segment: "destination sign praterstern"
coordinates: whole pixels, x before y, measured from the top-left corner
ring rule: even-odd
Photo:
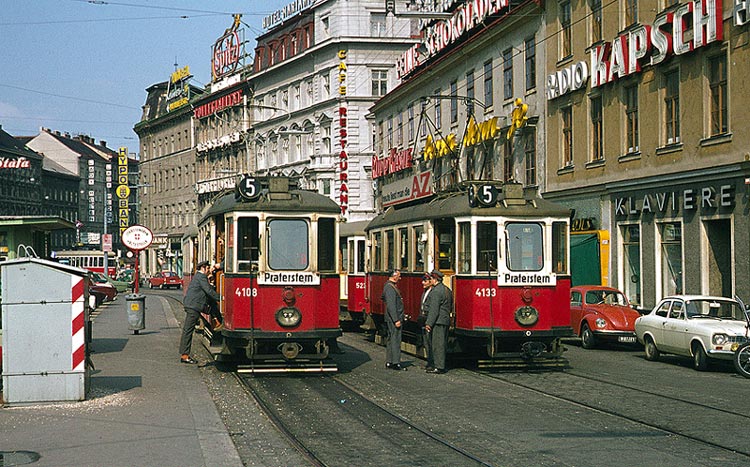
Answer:
[[[318,275],[311,272],[261,272],[258,276],[258,284],[261,285],[320,285],[320,278]]]
[[[501,272],[498,277],[498,286],[556,286],[556,275],[552,274],[532,272]]]

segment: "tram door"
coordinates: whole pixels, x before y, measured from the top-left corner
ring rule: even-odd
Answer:
[[[454,220],[450,218],[443,218],[435,221],[435,236],[436,254],[435,259],[437,268],[442,271],[455,271],[454,262],[455,228]]]

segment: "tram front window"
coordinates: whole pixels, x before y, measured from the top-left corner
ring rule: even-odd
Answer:
[[[302,219],[273,219],[267,223],[268,240],[268,266],[274,270],[304,270],[308,267],[309,261],[308,241],[309,235],[308,223]]]
[[[237,219],[238,235],[238,243],[237,252],[238,268],[239,272],[257,271],[257,265],[259,257],[259,223],[258,218],[252,217],[245,217]],[[231,223],[229,229],[231,236]]]
[[[540,271],[543,266],[543,246],[542,225],[535,223],[515,223],[506,225],[507,268],[512,271]]]

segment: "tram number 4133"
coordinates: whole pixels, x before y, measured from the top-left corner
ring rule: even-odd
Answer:
[[[487,287],[483,288],[477,288],[475,291],[475,295],[479,297],[495,297],[497,292],[497,290],[493,288]]]
[[[257,297],[258,295],[258,288],[246,287],[244,288],[236,288],[235,291],[235,295],[238,297]]]

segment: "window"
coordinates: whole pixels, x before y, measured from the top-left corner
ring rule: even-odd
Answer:
[[[370,28],[372,37],[386,37],[386,15],[374,13],[370,15]]]
[[[321,179],[322,185],[322,194],[326,195],[330,195],[331,193],[331,180],[329,179],[323,179],[322,181]]]
[[[591,15],[592,25],[591,34],[592,38],[592,42],[598,42],[602,40],[602,7],[601,0],[590,0]]]
[[[536,171],[537,166],[536,161],[536,129],[531,127],[524,128],[525,145],[524,150],[525,154],[525,186],[537,186]]]
[[[599,96],[591,97],[590,102],[591,107],[590,111],[591,117],[592,143],[592,161],[604,161],[603,148],[603,131],[602,108],[602,98],[600,94]]]
[[[409,264],[409,255],[411,250],[409,242],[408,231],[406,228],[398,228],[399,248],[398,253],[399,257],[398,266],[401,270],[408,270]]]
[[[625,27],[628,27],[634,24],[638,21],[638,0],[625,0]]]
[[[628,298],[631,303],[641,304],[641,290],[640,286],[641,282],[640,239],[640,229],[639,225],[620,225],[620,231],[622,242],[622,284],[621,288]]]
[[[373,235],[373,271],[383,271],[382,262],[382,232],[374,232]]]
[[[424,233],[424,227],[420,225],[413,228],[414,238],[414,248],[415,258],[414,271],[420,272],[425,270],[425,252],[427,245],[427,240]]]
[[[458,273],[471,273],[471,259],[472,255],[471,246],[471,224],[468,222],[461,222],[459,225],[458,250]]]
[[[581,306],[582,304],[582,296],[580,291],[572,291],[571,294],[571,306]]]
[[[390,116],[387,121],[387,148],[389,149],[394,147],[393,142],[393,118],[394,117]]]
[[[668,300],[660,304],[658,308],[655,313],[657,316],[664,317],[666,318],[668,315],[669,309],[672,302]]]
[[[543,243],[542,228],[540,224],[532,223],[510,223],[506,225],[506,243],[507,255],[506,253],[507,268],[512,271],[540,271],[543,266]]]
[[[276,270],[304,270],[308,268],[309,263],[308,240],[308,225],[306,221],[301,219],[273,219],[268,222],[268,257],[268,264],[271,269]]]
[[[536,61],[535,42],[534,37],[526,38],[525,45],[525,63],[526,91],[530,91],[536,87]]]
[[[672,70],[664,74],[665,84],[665,95],[664,99],[665,107],[665,116],[666,144],[672,144],[679,143],[680,139],[679,80],[679,74],[678,70]]]
[[[571,55],[571,6],[569,1],[566,0],[560,3],[560,28],[561,34],[559,35],[560,39],[560,60],[564,59]]]
[[[386,270],[391,270],[395,269],[395,239],[393,230],[387,230],[386,233]]]
[[[454,80],[450,82],[450,123],[452,124],[458,122],[458,109],[457,86],[457,82],[458,81]]]
[[[484,74],[483,78],[484,88],[484,104],[486,108],[493,105],[493,74],[492,59],[484,63]]]
[[[396,145],[401,147],[404,145],[403,134],[403,112],[399,112],[397,116],[396,140]]]
[[[434,106],[435,114],[435,128],[440,129],[442,125],[441,112],[441,98],[437,97],[436,96]],[[441,90],[440,89],[436,89],[434,94],[439,97]]]
[[[372,96],[383,96],[387,94],[387,85],[388,81],[387,76],[387,70],[372,70]]]
[[[513,72],[512,53],[512,49],[507,49],[502,53],[503,59],[503,89],[504,99],[508,100],[513,97]]]
[[[568,235],[569,227],[567,223],[563,222],[553,222],[552,227],[552,268],[554,273],[559,274],[568,274]]]
[[[678,294],[683,293],[682,262],[682,225],[678,222],[666,223],[658,224],[661,237],[661,284],[662,296]]]
[[[321,87],[322,91],[322,99],[326,99],[331,96],[330,95],[330,79],[328,75],[324,74],[320,76]]]
[[[506,139],[504,143],[503,170],[503,181],[508,182],[513,180],[513,144],[512,139]]]
[[[625,97],[626,131],[626,135],[627,153],[639,152],[639,126],[638,103],[638,85],[633,85],[624,87]]]
[[[474,71],[472,70],[466,73],[466,80],[467,104],[467,111],[470,115],[474,113],[474,102],[473,102],[475,95],[475,80]]]
[[[497,225],[495,222],[481,221],[477,223],[477,273],[486,272],[493,272],[497,271]]]
[[[438,246],[437,247],[437,267],[441,270],[454,270],[453,263],[454,256],[453,251],[455,239],[455,226],[452,219],[440,219],[435,222]]]
[[[571,167],[573,164],[573,146],[572,123],[572,107],[569,106],[561,109],[562,128],[562,143],[563,167]]]
[[[710,132],[711,136],[727,133],[728,129],[728,124],[727,119],[728,115],[727,108],[727,66],[724,54],[709,58],[708,65],[710,96]]]
[[[237,220],[237,251],[238,271],[257,271],[257,266],[259,258],[259,222],[257,217],[242,217]],[[230,241],[227,251],[227,256],[232,260],[232,242]],[[232,229],[231,224],[231,219],[228,219],[229,233]]]
[[[335,254],[336,250],[335,241],[336,237],[335,232],[335,219],[331,218],[320,218],[318,221],[318,233],[317,237],[318,247],[318,271],[335,271],[336,267]]]
[[[409,105],[407,110],[408,114],[408,127],[407,132],[408,130],[407,136],[409,145],[415,138],[415,128],[414,123],[415,116],[414,111],[414,107],[413,103]]]

